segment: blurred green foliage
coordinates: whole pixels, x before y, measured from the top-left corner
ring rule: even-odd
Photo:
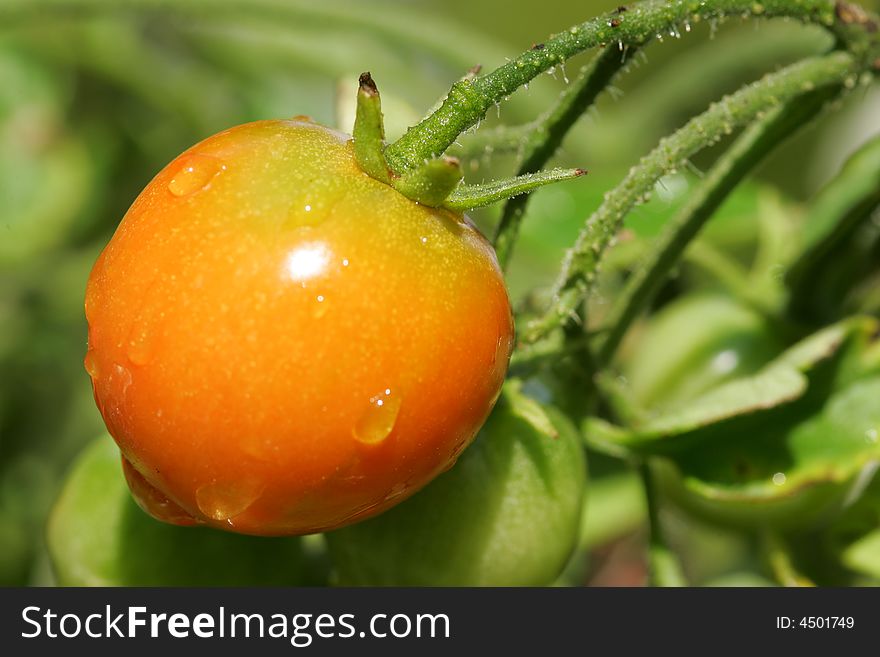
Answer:
[[[391,139],[419,117],[462,73],[477,62],[491,68],[550,33],[591,17],[617,3],[509,0],[504,2],[421,1],[255,3],[253,10],[241,10],[242,2],[217,1],[216,11],[188,10],[186,1],[157,10],[126,10],[125,3],[93,2],[89,11],[43,10],[41,0],[25,3],[0,0],[0,585],[50,584],[43,537],[47,513],[77,452],[103,429],[82,364],[87,336],[81,301],[90,267],[136,194],[167,161],[194,142],[229,126],[256,119],[306,114],[323,123],[350,129],[357,75],[368,68],[380,86]],[[589,168],[591,176],[536,193],[509,278],[513,300],[523,303],[552,280],[563,251],[604,193],[655,142],[720,95],[780,65],[828,46],[825,34],[788,23],[746,24],[730,21],[714,35],[704,25],[682,40],[655,46],[621,84],[622,98],[608,98],[571,133],[559,161]],[[845,155],[876,126],[880,97],[876,89],[848,100],[840,113],[786,145],[766,163],[757,179],[730,199],[704,236],[708,248],[723,249],[735,262],[751,264],[758,249],[759,216],[767,207],[765,185],[772,183],[785,192],[776,206],[793,216],[818,183],[829,178]],[[587,514],[583,543],[587,548],[633,530],[644,518],[639,497],[618,493],[628,480],[616,468],[597,459],[597,494]],[[610,278],[642,249],[686,195],[699,172],[688,172],[666,179],[651,202],[637,210],[627,224],[633,238],[610,257]],[[484,124],[525,122],[551,103],[565,83],[565,71],[538,80],[489,116]],[[688,569],[704,582],[726,575],[734,582],[748,563],[738,537],[689,553]],[[877,575],[876,530],[836,538],[846,545],[846,558],[862,572]],[[659,303],[685,285],[716,285],[694,249],[691,258]],[[510,157],[477,160],[468,175],[476,181],[511,169]],[[679,534],[697,545],[707,531],[684,520]],[[482,226],[490,226],[498,209],[476,215]],[[695,171],[708,165],[716,149],[695,160]],[[580,579],[583,564],[568,569]]]

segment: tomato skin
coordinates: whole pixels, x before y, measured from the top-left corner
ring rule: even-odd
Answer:
[[[218,133],[183,153],[154,178],[131,207],[92,271],[85,299],[90,341],[86,361],[98,406],[125,459],[143,480],[137,487],[143,507],[158,508],[144,497],[163,500],[179,522],[181,510],[198,522],[241,533],[273,535],[317,532],[374,515],[406,498],[450,465],[476,434],[500,392],[513,342],[513,322],[505,286],[492,248],[463,215],[416,204],[357,169],[348,137],[308,121],[259,121]]]

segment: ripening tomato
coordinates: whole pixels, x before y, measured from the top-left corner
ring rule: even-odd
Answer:
[[[376,514],[406,498],[452,464],[480,428],[500,392],[512,347],[513,327],[507,292],[492,248],[463,215],[419,205],[363,173],[354,162],[351,138],[305,120],[252,122],[214,135],[179,156],[153,179],[131,207],[91,273],[85,298],[90,340],[86,363],[102,415],[123,454],[127,481],[142,507],[160,519],[180,524],[202,523],[236,532],[271,535],[309,533],[344,525]]]

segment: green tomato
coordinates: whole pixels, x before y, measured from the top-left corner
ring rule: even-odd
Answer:
[[[48,528],[48,548],[58,583],[67,586],[197,586],[296,585],[303,581],[303,559],[301,541],[295,538],[259,538],[228,533],[206,528],[177,527],[156,521],[141,510],[132,499],[122,473],[119,451],[110,436],[102,436],[86,449],[76,462],[50,517]]]
[[[494,411],[476,439],[451,470],[443,474],[416,495],[378,517],[326,534],[331,555],[343,585],[433,586],[524,586],[549,584],[561,572],[577,541],[586,479],[586,464],[579,434],[569,420],[553,407],[544,407],[520,392],[518,382],[509,380]]]

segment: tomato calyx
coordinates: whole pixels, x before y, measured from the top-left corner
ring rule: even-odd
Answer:
[[[386,145],[380,95],[376,84],[369,72],[363,72],[359,78],[355,124],[352,132],[355,158],[360,168],[371,177],[391,186],[407,198],[430,207],[443,207],[457,212],[483,206],[529,192],[543,185],[584,175],[588,172],[583,169],[554,169],[502,179],[479,185],[464,184],[461,163],[457,158],[445,155],[424,161],[420,166],[404,171],[395,171],[388,164],[385,157]],[[479,69],[473,69],[465,76],[475,76]]]

